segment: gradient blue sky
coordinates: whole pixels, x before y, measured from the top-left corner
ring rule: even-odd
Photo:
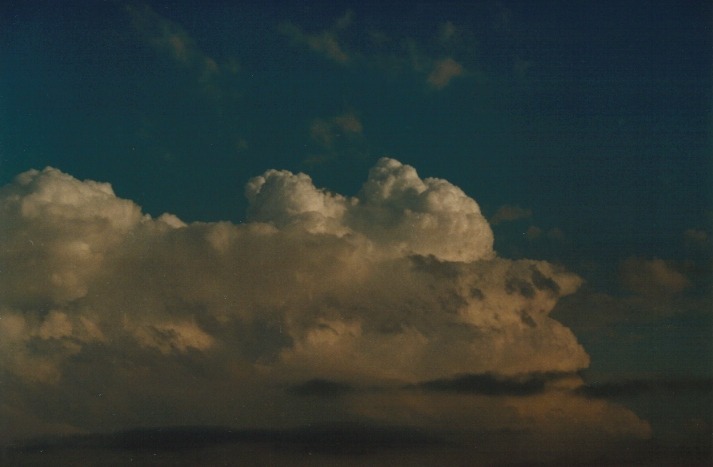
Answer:
[[[22,172],[52,166],[77,178],[109,182],[118,196],[133,201],[154,217],[168,211],[186,222],[246,222],[245,182],[271,168],[308,173],[316,186],[349,196],[357,194],[371,167],[384,155],[416,168],[420,176],[444,178],[475,199],[494,230],[497,254],[510,259],[530,258],[561,264],[586,281],[577,293],[561,300],[552,314],[571,329],[591,357],[588,383],[635,384],[624,405],[652,423],[656,436],[710,453],[710,441],[683,434],[680,427],[694,419],[709,433],[711,394],[688,388],[713,378],[711,299],[711,250],[713,230],[712,11],[707,1],[589,1],[383,2],[266,2],[122,1],[72,2],[10,1],[0,7],[0,187]],[[661,401],[672,410],[676,415],[662,413]]]

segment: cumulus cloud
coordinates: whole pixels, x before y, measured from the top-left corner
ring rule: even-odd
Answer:
[[[247,196],[251,203],[248,213],[251,220],[266,221],[278,226],[297,225],[312,232],[323,232],[341,235],[347,233],[358,234],[358,239],[382,247],[381,253],[431,255],[439,259],[453,261],[471,261],[490,258],[494,255],[492,248],[493,238],[492,232],[477,203],[458,188],[444,180],[432,178],[421,179],[414,168],[384,157],[370,172],[369,177],[357,197],[347,198],[315,188],[308,175],[272,170],[249,181],[246,190]]]
[[[242,427],[282,427],[337,420],[357,420],[439,430],[468,414],[467,431],[521,429],[529,423],[550,423],[553,416],[565,426],[576,419],[583,439],[593,432],[615,437],[647,437],[647,424],[625,409],[599,400],[596,410],[572,393],[562,394],[561,379],[532,380],[530,375],[573,374],[588,365],[590,359],[571,331],[549,315],[560,298],[578,290],[581,278],[545,261],[504,259],[493,252],[493,234],[476,201],[443,179],[421,178],[414,168],[386,157],[377,162],[357,196],[343,196],[315,187],[308,175],[272,169],[247,181],[248,223],[239,225],[225,222],[185,224],[173,215],[147,216],[133,202],[116,197],[109,184],[78,180],[53,168],[25,172],[0,190],[0,390],[6,395],[0,403],[0,416],[10,422],[1,428],[6,439],[27,432],[114,430],[137,426],[178,425],[238,425]],[[432,390],[437,382],[468,375],[489,375],[464,381],[504,391],[504,397],[534,397],[535,405],[497,399],[486,390],[466,395]],[[307,395],[326,396],[324,405],[315,405]],[[559,436],[562,430],[553,424],[550,434]],[[381,391],[358,391],[367,386]],[[485,409],[493,418],[478,415]]]

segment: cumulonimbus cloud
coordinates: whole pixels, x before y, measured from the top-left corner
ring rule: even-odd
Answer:
[[[536,374],[573,374],[588,365],[590,359],[571,331],[548,315],[560,297],[577,291],[581,278],[545,261],[504,259],[494,253],[492,232],[475,201],[446,180],[419,177],[415,168],[386,157],[377,162],[357,196],[343,196],[315,187],[307,175],[272,169],[247,182],[248,223],[185,223],[168,213],[153,219],[132,202],[117,197],[109,184],[78,180],[53,168],[25,172],[0,191],[0,388],[5,396],[0,402],[0,417],[11,422],[1,428],[8,437],[56,431],[86,431],[166,424],[284,426],[320,420],[327,412],[346,419],[375,420],[393,412],[393,420],[402,425],[445,426],[449,417],[460,417],[453,398],[469,395],[402,389],[430,381],[447,381],[470,374],[487,374],[489,383]],[[532,394],[504,394],[511,397],[537,397],[537,420],[549,420],[549,410],[585,411],[589,426],[578,429],[616,436],[647,436],[648,426],[625,409],[602,402],[596,410],[574,393],[539,386]],[[474,417],[471,429],[523,428],[529,416],[527,405],[484,401],[485,392],[463,407],[508,415],[508,421]],[[329,397],[330,412],[306,404],[291,388],[312,388],[318,380],[317,388],[390,387],[388,395],[337,390],[339,397]],[[444,419],[433,425],[427,399],[443,399]],[[368,401],[391,405],[377,416]]]

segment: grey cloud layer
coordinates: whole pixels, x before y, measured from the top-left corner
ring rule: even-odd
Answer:
[[[289,389],[309,381],[336,381],[334,388],[348,388],[350,384],[403,386],[468,374],[516,375],[574,372],[587,366],[590,359],[570,330],[548,316],[560,297],[577,290],[582,279],[543,261],[501,259],[495,255],[491,230],[476,202],[445,180],[419,177],[414,168],[386,158],[378,162],[357,197],[346,197],[316,188],[308,175],[272,170],[247,182],[249,224],[197,223],[187,225],[171,214],[152,219],[133,203],[116,197],[108,184],[77,180],[55,169],[25,172],[0,191],[0,371],[5,398],[0,403],[0,418],[10,421],[2,428],[8,436],[46,432],[122,428],[152,424],[222,424],[286,426],[332,415],[349,419],[393,421],[401,425],[431,425],[428,398],[441,400],[446,418],[458,416],[450,394],[351,394],[330,402],[330,410],[292,401]],[[495,404],[491,413],[512,413],[496,427],[522,426],[526,419],[546,420],[550,410],[588,412],[591,407],[570,392],[537,391],[539,412]],[[590,430],[616,435],[647,436],[648,426],[624,409],[597,400],[605,416],[585,415]],[[463,410],[477,412],[490,403],[473,399]],[[487,417],[470,421],[481,429],[488,426]],[[388,404],[389,410],[373,413],[378,404]],[[121,390],[131,380],[131,390]]]

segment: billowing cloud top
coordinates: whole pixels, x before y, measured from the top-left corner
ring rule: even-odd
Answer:
[[[77,180],[53,168],[25,172],[0,191],[0,369],[5,397],[0,403],[0,417],[14,422],[3,429],[11,435],[40,431],[101,429],[152,424],[296,423],[314,416],[274,401],[295,396],[283,388],[307,381],[335,381],[356,386],[409,385],[466,374],[487,374],[509,377],[530,374],[572,373],[588,365],[589,358],[570,330],[548,316],[560,297],[576,291],[581,278],[543,261],[501,259],[494,254],[492,233],[476,202],[446,180],[419,178],[414,168],[386,158],[379,161],[356,197],[346,197],[316,188],[308,175],[272,170],[248,181],[249,223],[237,225],[225,222],[185,224],[168,213],[154,220],[133,203],[116,197],[108,184]],[[83,409],[70,412],[37,403],[37,391],[51,391],[54,400]],[[339,409],[350,416],[371,417],[363,404],[353,403]],[[631,423],[621,430],[642,434],[647,428],[630,413]],[[107,401],[93,400],[86,392],[105,394]],[[274,413],[260,409],[268,396]],[[191,389],[176,392],[176,381]],[[227,395],[239,402],[224,405]],[[130,383],[131,391],[117,389]]]
[[[433,178],[421,179],[414,168],[389,158],[382,158],[370,172],[369,177],[356,198],[347,198],[316,189],[307,175],[271,170],[249,182],[246,189],[247,196],[251,203],[249,213],[252,220],[269,222],[281,228],[296,223],[310,231],[342,235],[349,233],[361,235],[380,247],[392,249],[395,255],[431,255],[441,260],[454,261],[472,261],[493,258],[493,235],[476,202],[455,186],[443,180]]]

